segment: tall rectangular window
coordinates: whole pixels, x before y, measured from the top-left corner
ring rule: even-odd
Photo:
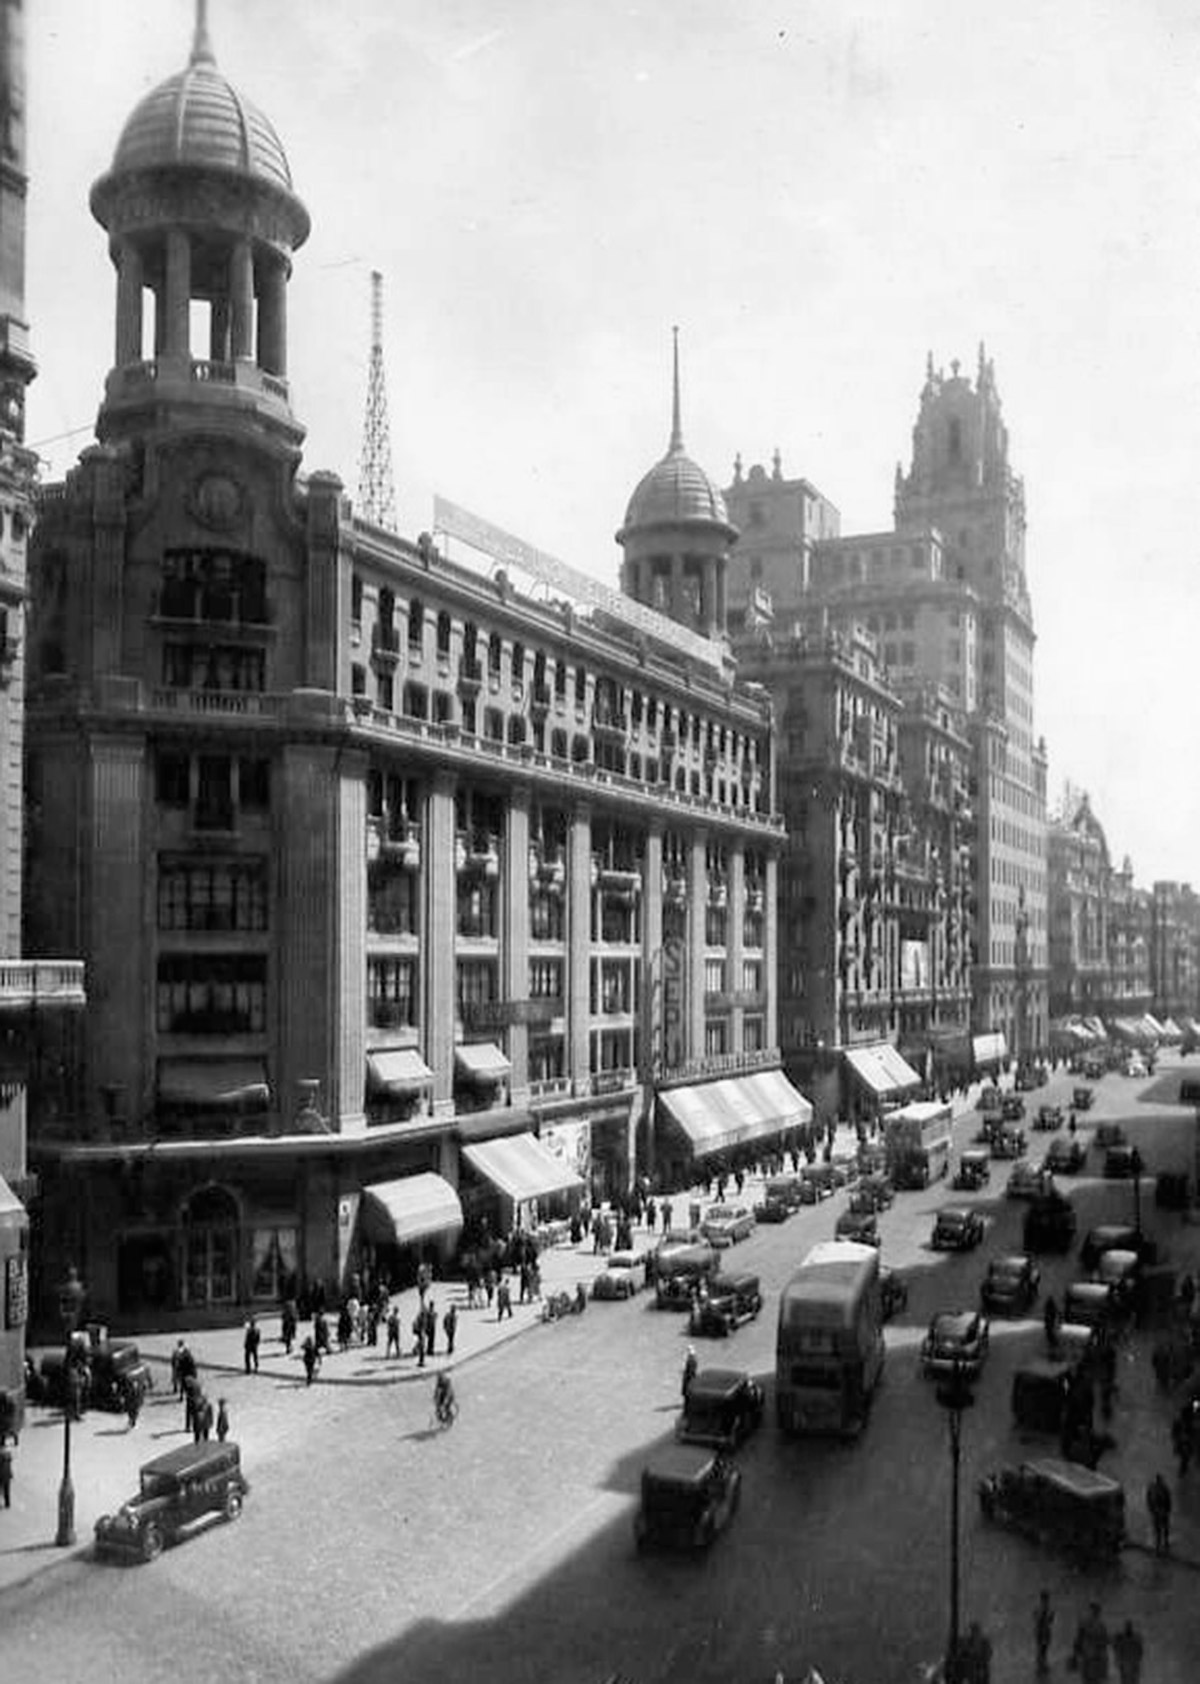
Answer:
[[[379,957],[367,959],[367,980],[368,1022],[374,1028],[414,1027],[417,1022],[417,962],[415,957]]]

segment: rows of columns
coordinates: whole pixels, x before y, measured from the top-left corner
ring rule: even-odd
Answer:
[[[210,342],[206,352],[211,361],[255,361],[263,370],[284,379],[287,372],[287,261],[276,253],[260,253],[257,269],[257,336],[255,331],[256,265],[250,238],[239,238],[230,245],[227,268],[227,288],[211,300]],[[190,236],[183,230],[168,230],[165,241],[165,273],[161,288],[156,289],[155,356],[190,358],[190,308],[192,300],[192,253]],[[125,239],[113,253],[117,272],[116,363],[119,368],[142,359],[145,264],[137,245]]]

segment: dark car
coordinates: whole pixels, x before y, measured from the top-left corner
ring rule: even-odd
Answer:
[[[1003,1124],[999,1129],[993,1132],[990,1141],[990,1148],[993,1158],[1004,1160],[1017,1160],[1023,1155],[1027,1147],[1027,1137],[1024,1129],[1012,1124]]]
[[[86,1346],[85,1360],[81,1359],[81,1368],[84,1378],[82,1402],[84,1406],[110,1411],[124,1411],[130,1386],[136,1386],[144,1397],[154,1388],[154,1377],[134,1341],[101,1339]],[[64,1352],[56,1349],[43,1356],[32,1401],[62,1408],[67,1403],[67,1365]]]
[[[1001,1116],[1003,1122],[1019,1122],[1026,1116],[1026,1103],[1021,1094],[1013,1093],[1004,1096],[1001,1106]]]
[[[764,1407],[764,1389],[745,1371],[719,1368],[699,1369],[690,1383],[676,1427],[676,1435],[681,1443],[700,1444],[727,1450],[734,1450],[761,1425]]]
[[[639,1550],[656,1545],[691,1549],[707,1547],[736,1513],[740,1495],[741,1475],[735,1464],[721,1452],[700,1446],[679,1444],[664,1447],[642,1473],[639,1509],[634,1522],[635,1541]]]
[[[784,1222],[792,1216],[796,1207],[784,1199],[767,1193],[762,1200],[754,1204],[753,1212],[757,1224],[776,1224]]]
[[[651,1256],[655,1285],[655,1301],[658,1308],[688,1309],[701,1280],[715,1272],[717,1267],[717,1253],[708,1243],[686,1241],[661,1244]]]
[[[1041,1132],[1052,1131],[1062,1127],[1064,1120],[1062,1106],[1054,1104],[1044,1103],[1039,1106],[1034,1119],[1034,1129]]]
[[[1071,1104],[1077,1110],[1088,1110],[1093,1106],[1095,1097],[1094,1090],[1089,1086],[1076,1086],[1073,1090]]]
[[[804,1166],[800,1174],[800,1199],[803,1204],[814,1204],[834,1194],[839,1184],[832,1165],[819,1163]]]
[[[1073,1363],[1063,1360],[1044,1358],[1032,1360],[1014,1373],[1010,1394],[1012,1415],[1019,1426],[1032,1431],[1060,1434],[1067,1420],[1073,1384],[1077,1370]]]
[[[1107,1150],[1113,1147],[1128,1145],[1127,1138],[1121,1123],[1113,1121],[1107,1121],[1096,1124],[1092,1137],[1092,1144],[1099,1150]]]
[[[114,1514],[101,1517],[94,1528],[97,1553],[133,1560],[150,1561],[167,1545],[175,1543],[214,1518],[237,1519],[249,1486],[241,1471],[238,1444],[203,1441],[174,1448],[141,1467],[139,1491]]]
[[[1026,1213],[1023,1225],[1023,1247],[1028,1252],[1067,1252],[1072,1245],[1077,1229],[1077,1215],[1071,1203],[1055,1190],[1032,1201]]]
[[[1141,1173],[1141,1160],[1136,1148],[1128,1145],[1116,1145],[1108,1148],[1105,1153],[1103,1168],[1103,1173],[1106,1179],[1130,1179]]]
[[[865,1245],[880,1246],[880,1239],[877,1214],[873,1211],[863,1211],[848,1209],[838,1216],[835,1226],[835,1238],[856,1241]]]
[[[764,1187],[762,1201],[754,1206],[754,1214],[756,1221],[775,1223],[786,1221],[803,1203],[801,1184],[799,1176],[777,1176],[767,1180]]]
[[[990,1179],[991,1156],[988,1149],[977,1147],[963,1149],[952,1185],[958,1190],[977,1190],[987,1185]]]
[[[1048,1169],[1025,1160],[1019,1160],[1013,1164],[1006,1184],[1005,1193],[1008,1199],[1034,1199],[1045,1196],[1053,1189],[1052,1174]]]
[[[973,1208],[951,1207],[939,1211],[936,1216],[930,1242],[934,1250],[969,1250],[978,1245],[984,1237],[984,1225],[982,1217]]]
[[[1102,1474],[1074,1462],[1046,1459],[1000,1470],[981,1481],[978,1492],[984,1517],[1023,1532],[1040,1543],[1056,1545],[1087,1555],[1115,1555],[1125,1542],[1125,1500],[1122,1485]]]
[[[1132,1224],[1103,1224],[1090,1229],[1083,1240],[1080,1250],[1080,1263],[1085,1270],[1094,1271],[1104,1251],[1123,1250],[1136,1252],[1144,1266],[1152,1266],[1157,1260],[1157,1245],[1148,1239]]]
[[[1017,1314],[1027,1311],[1037,1299],[1040,1282],[1040,1271],[1033,1257],[1025,1253],[1014,1253],[991,1259],[980,1289],[982,1307],[990,1313]]]
[[[1090,1280],[1071,1282],[1064,1292],[1062,1306],[1062,1322],[1098,1330],[1111,1330],[1121,1318],[1122,1305],[1115,1286],[1111,1282]]]
[[[1079,1139],[1068,1135],[1056,1135],[1049,1143],[1043,1159],[1043,1167],[1052,1173],[1075,1174],[1082,1168],[1086,1160],[1086,1148]]]
[[[690,1327],[693,1334],[726,1336],[743,1322],[754,1318],[761,1312],[763,1301],[759,1276],[747,1273],[714,1275],[701,1282],[690,1311]]]
[[[921,1347],[922,1371],[927,1375],[946,1375],[959,1370],[971,1378],[978,1375],[986,1358],[989,1341],[988,1320],[979,1312],[968,1308],[940,1312],[933,1317]]]
[[[879,1275],[882,1309],[884,1320],[890,1320],[906,1308],[908,1301],[908,1287],[905,1279],[897,1270],[881,1264]]]
[[[875,1210],[888,1209],[894,1202],[895,1195],[892,1181],[887,1174],[876,1171],[862,1175],[851,1197],[867,1198],[871,1199]]]

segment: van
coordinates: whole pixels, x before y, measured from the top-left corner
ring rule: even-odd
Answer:
[[[218,1518],[237,1519],[249,1486],[241,1470],[239,1446],[235,1443],[201,1441],[169,1451],[141,1466],[138,1492],[127,1500],[115,1514],[102,1516],[95,1524],[96,1553],[136,1561],[151,1561],[166,1547],[195,1531],[201,1524]]]
[[[1117,1554],[1125,1542],[1125,1496],[1121,1484],[1098,1472],[1069,1461],[1047,1458],[1004,1469],[982,1480],[978,1490],[983,1517],[1024,1533],[1037,1540],[1085,1555],[1110,1556]]]

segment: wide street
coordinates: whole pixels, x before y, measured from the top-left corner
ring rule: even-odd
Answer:
[[[1008,1165],[998,1164],[987,1192],[967,1196],[989,1219],[985,1246],[962,1259],[927,1249],[933,1210],[954,1198],[945,1186],[900,1195],[881,1221],[884,1258],[910,1278],[909,1308],[889,1329],[886,1379],[866,1433],[856,1445],[781,1440],[772,1416],[742,1454],[746,1482],[740,1513],[708,1554],[698,1559],[636,1555],[631,1532],[640,1466],[673,1429],[686,1324],[640,1300],[591,1306],[585,1317],[532,1330],[462,1366],[456,1379],[462,1414],[451,1432],[432,1432],[426,1385],[303,1388],[268,1375],[230,1381],[229,1395],[252,1489],[238,1524],[216,1526],[146,1567],[120,1569],[75,1557],[0,1596],[5,1677],[45,1680],[337,1680],[352,1683],[477,1679],[599,1684],[616,1672],[633,1684],[769,1684],[778,1669],[790,1684],[815,1664],[829,1684],[911,1684],[945,1646],[948,1603],[949,1458],[946,1419],[917,1368],[916,1347],[933,1309],[975,1302],[988,1255],[1017,1245],[1022,1206],[1002,1197]],[[1102,1591],[1110,1619],[1131,1615],[1147,1636],[1146,1684],[1193,1681],[1200,1638],[1196,1567],[1156,1560],[1146,1549],[1145,1483],[1160,1466],[1173,1485],[1180,1556],[1200,1561],[1200,1471],[1181,1492],[1169,1452],[1166,1405],[1154,1394],[1145,1333],[1123,1350],[1109,1472],[1126,1480],[1132,1549],[1100,1576],[981,1521],[974,1489],[980,1473],[1054,1445],[1016,1435],[1009,1412],[1009,1382],[1018,1360],[1043,1346],[1039,1308],[1028,1321],[993,1322],[991,1356],[964,1426],[962,1617],[980,1619],[994,1641],[993,1684],[1032,1678],[1031,1610],[1043,1585],[1058,1608],[1053,1676],[1062,1678],[1071,1635],[1090,1595]],[[776,1293],[811,1242],[832,1232],[843,1194],[739,1245],[733,1264],[761,1272],[767,1308],[730,1341],[699,1344],[700,1360],[747,1367],[771,1384]],[[1111,1074],[1099,1085],[1100,1105],[1080,1123],[1122,1115],[1151,1169],[1190,1167],[1195,1127],[1189,1110],[1160,1118],[1134,1100],[1141,1085]],[[1132,1217],[1132,1185],[1101,1180],[1095,1152],[1084,1175],[1059,1181],[1079,1207],[1080,1224]],[[1143,1196],[1143,1216],[1172,1259],[1197,1265],[1200,1233]],[[177,1405],[160,1391],[145,1411],[143,1455],[179,1442]],[[1043,1288],[1060,1294],[1077,1261],[1044,1258]],[[1061,1073],[1027,1102],[1066,1098],[1074,1080]],[[974,1131],[968,1117],[957,1126],[956,1146]],[[1050,1137],[1029,1133],[1034,1157]]]

